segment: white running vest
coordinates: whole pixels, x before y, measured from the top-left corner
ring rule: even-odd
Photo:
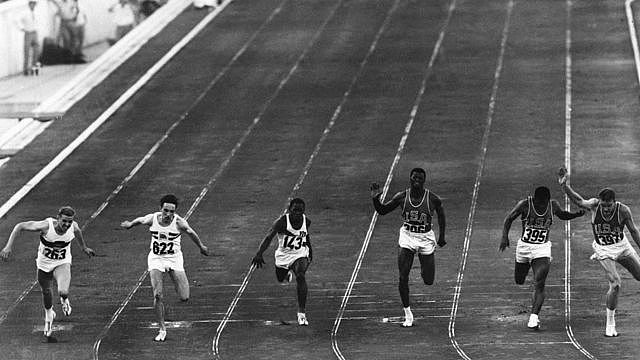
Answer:
[[[36,260],[38,267],[45,271],[49,271],[49,267],[71,262],[71,249],[70,244],[75,236],[73,226],[70,226],[64,234],[60,235],[56,233],[53,221],[53,218],[47,218],[48,225],[48,229],[46,233],[40,235],[40,243],[38,249],[38,255]]]
[[[285,215],[286,223],[286,230],[289,234],[277,233],[278,241],[278,247],[275,252],[276,259],[285,259],[283,258],[295,259],[308,256],[309,250],[307,240],[308,230],[307,232],[306,216],[303,214],[303,219],[302,226],[297,230],[292,227],[289,217],[289,213]]]
[[[177,221],[180,215],[174,214],[172,222],[168,225],[164,226],[159,223],[158,219],[162,214],[160,211],[147,216],[152,216],[152,223],[149,229],[151,233],[150,253],[156,256],[165,257],[174,256],[181,253],[181,233],[177,227]]]

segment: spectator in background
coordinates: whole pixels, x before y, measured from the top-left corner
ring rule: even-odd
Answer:
[[[77,14],[75,19],[71,25],[72,32],[74,41],[73,42],[73,48],[70,49],[73,56],[77,62],[85,62],[84,58],[84,54],[82,53],[84,41],[85,29],[85,25],[87,21],[87,16],[85,12],[78,6],[78,0],[72,0],[75,4],[77,10]]]
[[[71,51],[72,53],[76,46],[76,34],[74,31],[74,25],[76,22],[79,10],[78,5],[76,0],[50,0],[57,8],[57,14],[60,19],[60,26],[59,35],[62,40],[62,47]]]
[[[29,0],[28,3],[29,11],[19,19],[18,26],[24,34],[24,49],[23,72],[24,75],[37,74],[39,71],[39,64],[37,60],[39,56],[39,43],[37,29],[37,22],[35,12],[36,0]]]
[[[132,30],[135,25],[135,12],[132,6],[128,0],[119,0],[119,3],[114,4],[109,8],[109,12],[113,13],[113,20],[116,26],[116,35],[115,39],[112,39],[108,42],[112,45],[126,35],[130,31]]]

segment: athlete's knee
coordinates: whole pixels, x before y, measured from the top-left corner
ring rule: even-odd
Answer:
[[[544,280],[537,280],[535,281],[534,282],[534,286],[536,290],[542,291],[544,290],[546,285],[546,281]]]
[[[154,302],[162,302],[164,298],[163,295],[162,291],[156,291],[154,294]]]
[[[611,279],[609,282],[609,291],[614,292],[619,292],[619,291],[621,287],[621,280],[619,279]]]

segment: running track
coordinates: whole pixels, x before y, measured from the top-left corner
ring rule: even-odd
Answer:
[[[553,196],[564,203],[553,174],[560,165],[571,162],[573,187],[591,197],[602,186],[612,186],[636,214],[640,213],[638,179],[638,84],[622,2],[509,1],[309,0],[235,0],[104,124],[0,221],[0,233],[8,235],[16,221],[50,216],[64,202],[77,208],[87,242],[102,256],[88,260],[75,248],[71,299],[75,311],[69,319],[59,318],[58,344],[40,344],[41,293],[33,288],[35,236],[22,236],[15,247],[14,260],[0,265],[0,359],[253,359],[292,358],[317,359],[424,358],[441,359],[638,358],[639,286],[625,272],[617,320],[620,338],[603,338],[605,280],[599,265],[589,261],[591,236],[586,217],[567,225],[557,219],[552,230],[554,259],[539,333],[525,330],[532,287],[512,284],[513,250],[497,253],[503,217],[516,201],[540,185],[550,186]],[[416,165],[428,168],[428,185],[443,198],[447,217],[447,247],[438,250],[436,285],[425,287],[415,267],[410,282],[416,327],[402,330],[394,320],[402,314],[397,293],[396,247],[399,213],[374,218],[367,184],[389,181],[389,196],[407,185],[408,171]],[[3,203],[126,90],[206,14],[188,10],[0,170],[0,199]],[[205,259],[186,237],[183,251],[192,292],[190,303],[180,304],[171,287],[167,287],[168,319],[175,321],[164,344],[153,344],[151,292],[145,273],[148,236],[145,230],[118,231],[119,222],[156,210],[158,197],[167,192],[179,194],[182,212],[216,255]],[[307,200],[315,258],[309,273],[308,327],[266,325],[279,319],[279,306],[286,305],[288,321],[295,318],[294,286],[275,286],[270,251],[266,269],[251,269],[248,262],[270,225],[293,195]],[[566,231],[570,234],[571,253],[565,253]],[[91,219],[106,198],[107,206]],[[139,164],[134,176],[124,181]]]

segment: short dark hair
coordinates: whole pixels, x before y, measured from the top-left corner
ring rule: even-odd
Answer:
[[[426,179],[426,172],[423,168],[415,167],[417,168],[413,168],[410,173],[410,176],[415,172],[423,174],[425,177]]]
[[[301,206],[306,207],[304,200],[300,198],[295,198],[290,201],[289,206],[288,208],[291,209],[293,205],[297,203],[303,205]]]
[[[534,193],[534,197],[535,199],[544,200],[548,201],[551,197],[549,188],[548,188],[544,186],[540,186],[535,189]]]
[[[171,194],[166,194],[168,195],[164,195],[160,200],[160,206],[163,206],[164,203],[168,203],[173,204],[177,207],[176,208],[178,207],[178,199],[175,195]]]
[[[59,209],[58,214],[59,215],[63,215],[71,217],[75,216],[76,213],[74,209],[70,206],[63,206]]]
[[[599,199],[603,201],[615,201],[615,192],[613,189],[609,188],[603,188],[598,194]]]

